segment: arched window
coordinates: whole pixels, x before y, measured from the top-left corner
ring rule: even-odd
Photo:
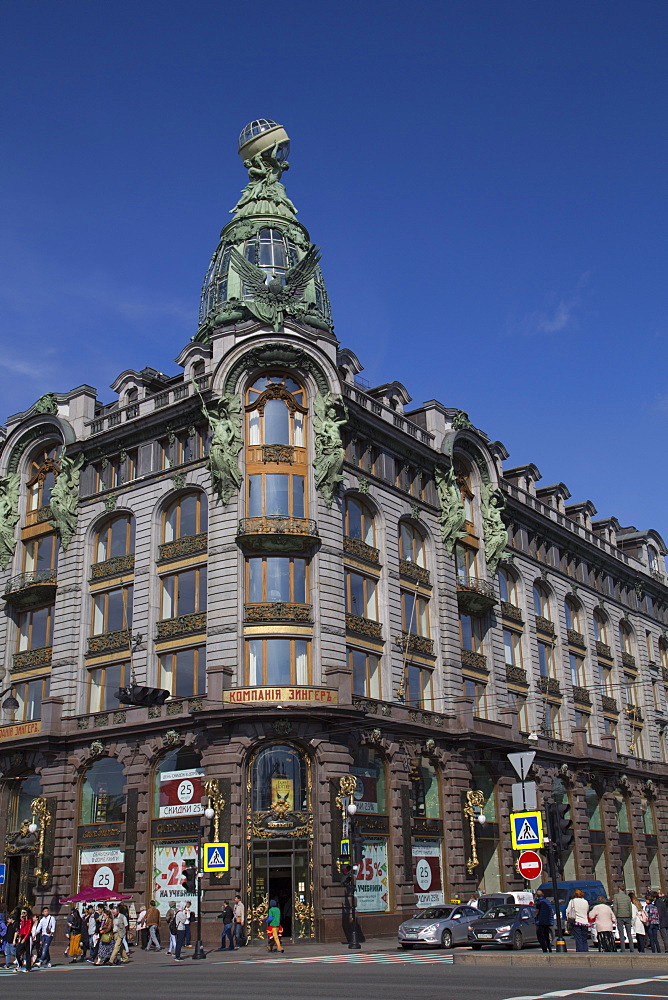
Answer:
[[[182,495],[170,505],[165,513],[163,525],[163,541],[167,543],[185,537],[198,535],[208,530],[208,524],[207,515],[208,511],[206,495],[201,492],[193,492]]]
[[[121,762],[112,758],[104,758],[92,764],[85,773],[81,785],[79,820],[80,824],[84,825],[122,821],[125,802],[125,779]]]
[[[625,795],[616,792],[612,797],[616,812],[616,823],[618,835],[624,884],[630,887],[638,884],[635,871],[634,858],[633,835],[630,823],[629,804]]]
[[[495,892],[501,889],[499,853],[499,827],[497,819],[496,788],[495,778],[487,768],[481,765],[475,765],[472,770],[472,788],[483,793],[483,804],[480,811],[487,821],[479,826],[476,822],[476,840],[479,863],[474,873],[479,885],[486,892]]]
[[[498,571],[498,576],[500,597],[503,602],[513,605],[515,607],[519,606],[517,583],[514,574],[508,569],[501,567]]]
[[[594,634],[595,640],[609,646],[609,629],[607,616],[602,612],[596,609],[593,616]]]
[[[562,779],[557,776],[553,778],[552,787],[552,796],[554,801],[562,805],[568,805],[571,810],[571,818],[572,816],[572,808],[569,793]],[[566,852],[562,852],[561,856],[561,860],[564,870],[564,878],[567,880],[575,880],[577,877],[576,873],[574,844],[572,844]]]
[[[355,751],[353,765],[350,769],[351,774],[357,778],[357,784],[354,796],[354,800],[359,813],[387,814],[386,781],[386,773],[385,764],[379,752],[371,748],[361,747]]]
[[[346,496],[344,500],[344,512],[343,531],[345,536],[360,540],[371,546],[375,546],[374,518],[367,505],[355,497]]]
[[[401,521],[399,528],[399,543],[400,559],[414,563],[424,568],[426,564],[424,539],[422,533],[411,522]]]
[[[95,562],[99,563],[112,558],[121,557],[132,554],[134,550],[135,522],[133,515],[128,513],[117,516],[105,522],[97,532],[95,547]]]
[[[572,597],[567,597],[564,603],[565,616],[567,629],[582,633],[581,610],[580,605]]]
[[[422,757],[410,761],[409,775],[411,798],[411,808],[413,816],[434,819],[440,819],[441,812],[438,775],[436,769],[428,758]]]
[[[662,888],[661,871],[661,860],[659,850],[659,843],[656,833],[656,824],[654,807],[652,801],[643,794],[640,799],[640,805],[643,821],[643,829],[645,837],[645,844],[649,876],[649,885],[653,888]]]
[[[620,621],[619,626],[619,637],[622,654],[633,656],[633,635],[631,627],[624,621]]]
[[[247,513],[249,517],[266,517],[289,516],[302,519],[306,516],[307,502],[306,488],[308,465],[306,449],[306,396],[303,388],[291,375],[272,371],[257,378],[246,392],[247,437],[246,460],[248,487],[248,500]]]
[[[61,466],[56,458],[60,447],[53,445],[42,448],[36,452],[29,465],[27,482],[28,492],[28,510],[32,512],[48,505],[50,501],[52,491]]]
[[[551,617],[550,596],[545,586],[540,583],[535,583],[533,587],[533,591],[535,615],[551,621]]]
[[[254,812],[263,812],[286,803],[289,811],[299,811],[309,809],[307,785],[307,764],[303,756],[296,748],[286,744],[273,744],[262,749],[255,757],[252,763],[251,783],[252,789],[252,808]]]
[[[602,804],[600,795],[593,786],[587,785],[584,789],[585,804],[587,809],[590,845],[594,873],[594,877],[606,884],[608,880],[607,866],[605,829],[603,821]]]
[[[17,831],[24,821],[32,821],[32,815],[31,804],[34,799],[42,795],[42,786],[40,776],[33,773],[12,783],[9,806],[9,817],[8,830]]]
[[[163,756],[155,768],[153,790],[153,818],[160,818],[193,815],[202,815],[205,807],[202,801],[204,771],[201,767],[201,755],[189,747],[180,747]]]
[[[297,263],[298,257],[294,243],[282,234],[279,230],[271,228],[261,229],[258,234],[250,238],[246,242],[244,254],[247,260],[262,268],[266,275],[268,280],[277,276],[282,278],[290,267]],[[252,299],[254,294],[244,288],[243,299]]]

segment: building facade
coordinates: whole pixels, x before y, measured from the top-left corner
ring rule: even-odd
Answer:
[[[205,933],[214,938],[222,899],[238,889],[246,901],[251,935],[259,938],[269,896],[278,899],[287,936],[335,940],[350,928],[349,902],[340,881],[341,843],[352,835],[362,856],[357,891],[359,923],[366,934],[390,933],[414,907],[488,890],[524,888],[510,841],[510,752],[533,748],[540,796],[569,804],[576,842],[563,861],[566,878],[600,878],[607,886],[666,887],[668,808],[668,591],[661,535],[599,519],[592,502],[572,503],[564,483],[541,487],[537,467],[504,468],[508,455],[460,410],[431,401],[415,409],[401,382],[367,387],[358,358],[335,337],[318,255],[281,182],[288,143],[281,126],[262,120],[243,130],[239,146],[250,176],[205,275],[198,330],[178,356],[179,375],[126,370],[114,382],[115,402],[102,404],[90,386],[44,396],[0,431],[0,560],[5,607],[0,622],[4,675],[0,737],[0,834],[7,870],[3,901],[51,902],[86,885],[104,886],[167,905],[185,896],[181,874],[203,840],[230,843],[229,870],[202,879]],[[148,689],[144,706],[119,702],[119,689],[134,685]],[[358,805],[352,829],[345,812],[351,798]],[[170,693],[164,704],[150,698],[153,689]]]

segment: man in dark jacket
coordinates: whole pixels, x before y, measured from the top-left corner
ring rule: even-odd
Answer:
[[[226,939],[229,939],[229,950],[235,950],[234,937],[234,917],[233,910],[226,899],[223,903],[223,908],[221,914],[219,915],[223,922],[221,938],[221,947],[217,950],[222,951],[226,950]]]
[[[554,912],[550,903],[540,890],[536,894],[535,904],[536,910],[535,915],[535,919],[537,930],[537,939],[544,953],[552,952],[552,937],[551,928],[554,922]]]
[[[668,900],[663,891],[659,891],[659,894],[655,901],[659,914],[659,931],[663,944],[664,953],[668,953]]]

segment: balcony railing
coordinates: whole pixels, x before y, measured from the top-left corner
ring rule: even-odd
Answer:
[[[585,687],[574,685],[573,690],[573,697],[576,702],[586,705],[591,705],[591,697],[589,691]]]
[[[91,576],[93,580],[102,579],[123,574],[129,574],[134,572],[134,554],[112,557],[106,560],[93,564],[91,568]]]
[[[352,632],[365,637],[377,640],[382,640],[382,627],[381,623],[350,613],[346,613],[345,617],[347,629]]]
[[[508,682],[527,686],[527,672],[525,669],[513,664],[506,664],[506,678]]]
[[[401,559],[399,563],[400,574],[405,577],[426,586],[430,586],[430,575],[429,570],[409,560]]]
[[[494,587],[490,581],[466,575],[457,575],[457,596],[459,608],[470,614],[482,614],[489,610],[496,602]]]
[[[614,697],[605,694],[601,694],[601,702],[603,711],[617,714],[619,710],[617,702]]]
[[[542,616],[538,615],[535,617],[536,629],[546,635],[553,637],[555,636],[555,628],[553,623],[548,619]]]
[[[20,651],[14,654],[12,664],[12,673],[49,665],[52,658],[52,646],[46,646],[33,649]]]
[[[40,604],[53,599],[57,588],[57,572],[55,568],[43,568],[19,574],[9,579],[4,589],[4,598],[6,602],[16,607],[24,608],[34,605]]]
[[[379,565],[379,550],[376,548],[366,543],[360,539],[349,536],[343,536],[343,543],[344,553],[351,556],[375,565]]]
[[[461,661],[463,666],[469,669],[482,673],[489,674],[487,663],[486,655],[462,648],[461,651]]]
[[[434,642],[429,638],[409,632],[402,632],[401,638],[398,641],[405,653],[418,653],[416,654],[432,657],[434,654]]]
[[[265,603],[244,604],[244,622],[249,623],[286,622],[308,624],[312,624],[312,605],[284,602],[269,602]]]
[[[552,677],[540,676],[539,679],[539,688],[541,692],[548,695],[557,697],[561,695],[561,691],[559,683],[557,679]]]
[[[239,522],[237,537],[240,544],[249,549],[259,551],[285,551],[292,550],[303,551],[313,546],[320,539],[316,520],[289,516],[278,515],[246,518]]]
[[[621,657],[623,665],[630,667],[635,668],[636,664],[635,656],[625,651],[622,651]]]
[[[584,635],[573,629],[567,629],[567,636],[569,644],[585,649],[586,647],[585,639]]]
[[[159,561],[173,560],[179,558],[184,558],[207,552],[208,533],[204,532],[199,534],[187,536],[159,545]]]
[[[595,644],[597,653],[598,655],[607,659],[612,659],[611,647],[603,641],[596,640]]]
[[[162,620],[157,623],[157,640],[169,639],[194,634],[201,633],[206,631],[206,612],[199,612],[182,615],[174,618],[166,619]]]
[[[130,648],[131,634],[131,629],[124,629],[122,630],[112,631],[89,637],[87,651],[87,656],[92,656],[125,650]]]
[[[502,616],[523,625],[524,619],[522,609],[506,601],[501,601],[501,608]]]

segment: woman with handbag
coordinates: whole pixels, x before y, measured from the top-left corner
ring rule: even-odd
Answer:
[[[70,932],[68,952],[67,953],[70,957],[70,964],[74,963],[82,959],[81,941],[82,933],[82,917],[77,907],[73,906],[70,915]]]
[[[646,935],[646,924],[648,919],[642,904],[633,891],[629,890],[628,894],[632,905],[632,929],[636,936],[636,947],[640,953],[645,953]]]
[[[576,889],[573,897],[569,903],[566,912],[567,921],[573,921],[573,932],[575,940],[577,952],[588,952],[588,945],[589,905],[584,897],[584,892],[580,889]]]
[[[113,938],[113,919],[106,907],[101,907],[100,935],[97,954],[97,958],[95,964],[99,966],[108,963],[111,957],[114,945]]]

